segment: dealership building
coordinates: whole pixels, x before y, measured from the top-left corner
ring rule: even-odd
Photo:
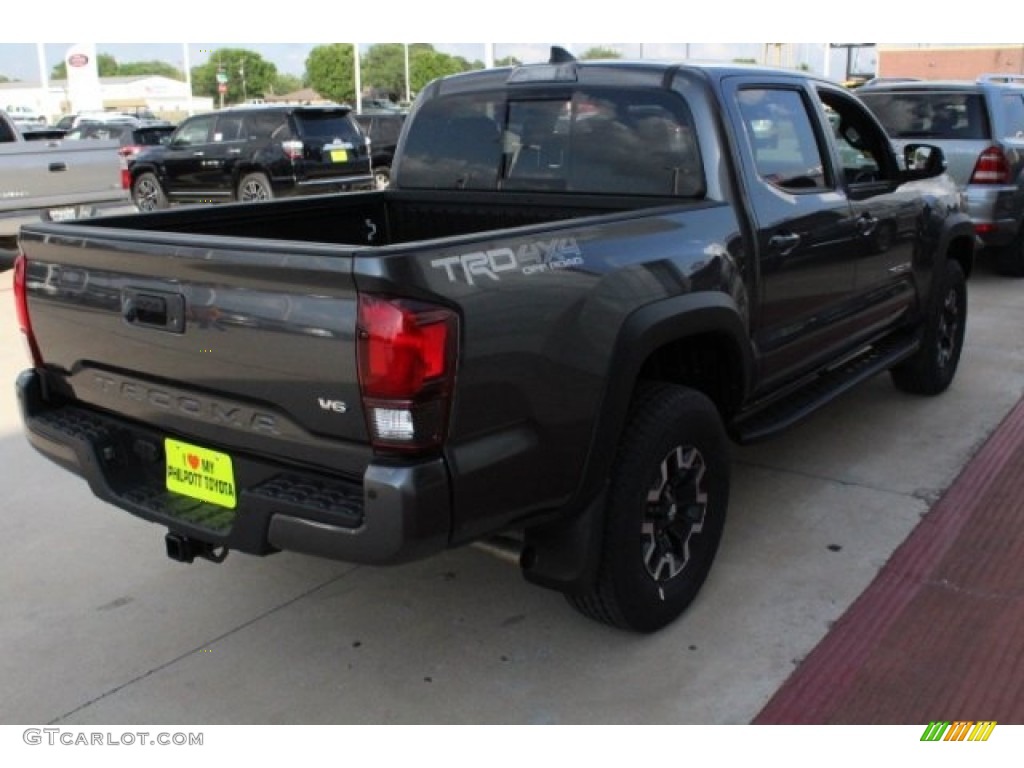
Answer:
[[[191,96],[187,82],[157,75],[99,77],[99,95],[104,110],[133,112],[137,110],[148,110],[160,117],[176,121],[189,114],[212,110],[215,104],[212,97]],[[62,115],[78,111],[73,102],[67,80],[51,80],[46,87],[37,82],[0,82],[0,108],[19,106],[30,107],[54,121]]]

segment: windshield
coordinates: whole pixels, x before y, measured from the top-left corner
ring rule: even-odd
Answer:
[[[551,97],[508,97],[506,93],[445,96],[424,104],[413,119],[401,169],[403,188],[461,189],[554,190],[589,193],[701,197],[706,187],[688,108],[678,94],[657,89],[607,89],[593,88]]]
[[[894,138],[985,139],[989,134],[983,100],[980,94],[949,92],[894,92],[872,93],[862,89],[859,93],[862,100],[874,113],[890,136]]]

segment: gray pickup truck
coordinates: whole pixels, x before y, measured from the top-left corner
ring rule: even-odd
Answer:
[[[38,136],[29,141],[5,112],[0,111],[0,252],[10,249],[22,224],[42,220],[62,221],[88,217],[105,210],[129,211],[131,204],[117,143],[110,141],[64,141],[51,132],[32,132]],[[1,252],[0,263],[5,261]]]
[[[631,630],[651,632],[680,616],[708,576],[725,523],[730,483],[730,442],[767,438],[877,373],[888,372],[900,391],[936,396],[953,382],[963,342],[975,236],[937,147],[912,145],[900,164],[880,124],[852,93],[833,83],[791,71],[661,62],[582,62],[556,50],[550,63],[456,75],[424,87],[403,127],[388,190],[174,210],[23,228],[14,282],[18,313],[33,361],[17,383],[27,436],[42,454],[85,478],[97,496],[166,529],[166,553],[176,561],[221,560],[230,549],[257,555],[287,550],[367,564],[398,563],[477,541],[514,552],[528,581],[559,590],[587,617]]]

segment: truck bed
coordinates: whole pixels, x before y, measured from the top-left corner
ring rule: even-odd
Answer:
[[[356,246],[378,246],[399,245],[592,216],[626,212],[666,205],[680,206],[679,198],[623,197],[600,195],[515,193],[437,192],[388,190],[344,195],[330,195],[273,201],[259,204],[185,207],[141,216],[110,217],[81,224],[103,228],[105,236],[120,229],[275,240],[285,240]]]

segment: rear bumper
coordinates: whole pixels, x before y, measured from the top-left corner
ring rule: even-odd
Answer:
[[[366,175],[309,180],[300,180],[295,183],[294,192],[300,195],[314,195],[341,192],[360,191],[371,190],[375,188],[375,177],[371,174]]]
[[[1016,235],[1024,218],[1024,192],[1015,186],[968,185],[966,189],[967,212],[975,227],[976,234],[985,246],[994,247],[1008,245]]]
[[[261,555],[284,549],[353,563],[384,564],[404,562],[432,554],[447,547],[451,522],[449,483],[446,466],[441,458],[398,464],[371,463],[360,482],[316,471],[305,471],[273,460],[232,452],[237,490],[237,506],[233,511],[166,491],[162,433],[127,419],[75,404],[48,403],[44,397],[42,376],[30,369],[19,376],[16,387],[27,436],[33,447],[60,466],[84,478],[96,496],[139,517],[166,526],[171,532],[215,546]]]

